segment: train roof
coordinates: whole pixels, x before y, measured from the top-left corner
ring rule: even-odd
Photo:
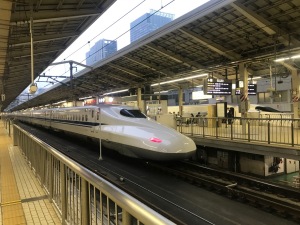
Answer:
[[[83,109],[87,109],[102,108],[123,108],[130,109],[128,108],[133,109],[138,109],[137,107],[125,105],[119,104],[100,104],[96,105],[83,106],[73,107],[68,107],[60,108],[56,108],[42,109],[44,110],[48,110],[61,111],[66,110],[79,109],[79,110]]]
[[[260,111],[267,112],[281,112],[279,110],[266,106],[256,106],[255,109]]]

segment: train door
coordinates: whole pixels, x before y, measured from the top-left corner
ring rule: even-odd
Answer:
[[[101,125],[100,127],[100,125],[101,121],[99,120],[101,119],[100,114],[101,110],[100,112],[100,108],[96,108],[98,109],[95,109],[95,117],[94,119],[95,123],[94,130],[95,128],[95,133],[99,133]]]

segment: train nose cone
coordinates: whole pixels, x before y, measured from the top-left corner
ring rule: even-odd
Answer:
[[[159,147],[157,148],[157,152],[161,153],[159,159],[162,160],[180,160],[189,158],[193,156],[196,152],[197,147],[192,139],[183,135],[179,133],[176,133],[176,135],[170,135],[166,137],[159,143]]]
[[[175,139],[172,141],[173,152],[178,153],[186,153],[196,151],[196,146],[193,140],[190,138],[183,135],[180,135],[183,137]],[[172,152],[172,149],[170,149],[171,150]]]

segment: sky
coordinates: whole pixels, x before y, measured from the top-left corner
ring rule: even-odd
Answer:
[[[129,0],[117,0],[109,9],[76,40],[69,48],[58,57],[54,62],[61,62],[71,60],[84,64],[85,62],[86,54],[89,50],[99,39],[117,40],[118,50],[130,44],[130,23],[146,13],[149,13],[151,9],[155,10],[159,10],[162,12],[174,14],[174,19],[175,19],[196,8],[207,2],[209,0]],[[46,75],[65,76],[69,76],[69,63],[63,65],[48,67],[43,73]],[[37,83],[38,87],[43,87],[47,88],[52,85],[48,83]],[[74,74],[84,68],[77,65],[77,71],[73,71]],[[46,80],[45,78],[41,78],[40,81]]]

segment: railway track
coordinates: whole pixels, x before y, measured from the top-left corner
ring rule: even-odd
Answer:
[[[171,174],[181,179],[193,184],[226,196],[231,199],[246,203],[255,207],[294,221],[300,224],[300,190],[298,189],[287,187],[266,182],[260,179],[239,174],[222,171],[210,168],[191,162],[178,162],[175,164],[170,164],[167,166],[162,166],[156,163],[149,163],[148,166],[165,173]]]
[[[208,174],[205,170],[214,171],[208,168],[201,172],[200,167],[194,164],[177,162],[176,165],[169,164],[169,166],[163,167],[157,164],[151,162],[139,161],[132,159],[121,158],[111,161],[106,157],[106,160],[99,161],[97,153],[87,149],[87,144],[81,144],[85,147],[80,147],[81,143],[74,143],[73,139],[68,142],[68,138],[61,134],[57,137],[51,137],[48,131],[45,133],[41,130],[29,127],[28,130],[34,135],[43,140],[81,164],[83,164],[91,170],[113,183],[125,191],[169,218],[178,224],[254,224],[256,220],[263,221],[274,221],[273,219],[265,218],[258,218],[251,216],[251,210],[246,206],[237,208],[231,205],[234,210],[228,214],[235,217],[228,217],[226,213],[222,215],[220,208],[232,201],[228,200],[224,202],[224,198],[218,199],[214,198],[215,194],[211,193],[205,191],[205,196],[210,196],[208,200],[199,196],[203,195],[204,191],[192,185],[185,185],[182,189],[184,182],[173,178],[169,175],[162,176],[161,170],[167,173],[172,173],[191,183],[204,187],[209,190],[214,190],[231,198],[251,203],[247,198],[237,197],[236,192],[236,187],[231,186],[236,182],[230,177],[226,177],[216,171],[214,175]],[[228,189],[235,190],[229,193]],[[260,224],[273,224],[265,222]],[[204,204],[207,200],[210,204]],[[240,221],[247,220],[247,223]],[[252,203],[257,205],[257,202]],[[276,217],[276,219],[282,220]]]

